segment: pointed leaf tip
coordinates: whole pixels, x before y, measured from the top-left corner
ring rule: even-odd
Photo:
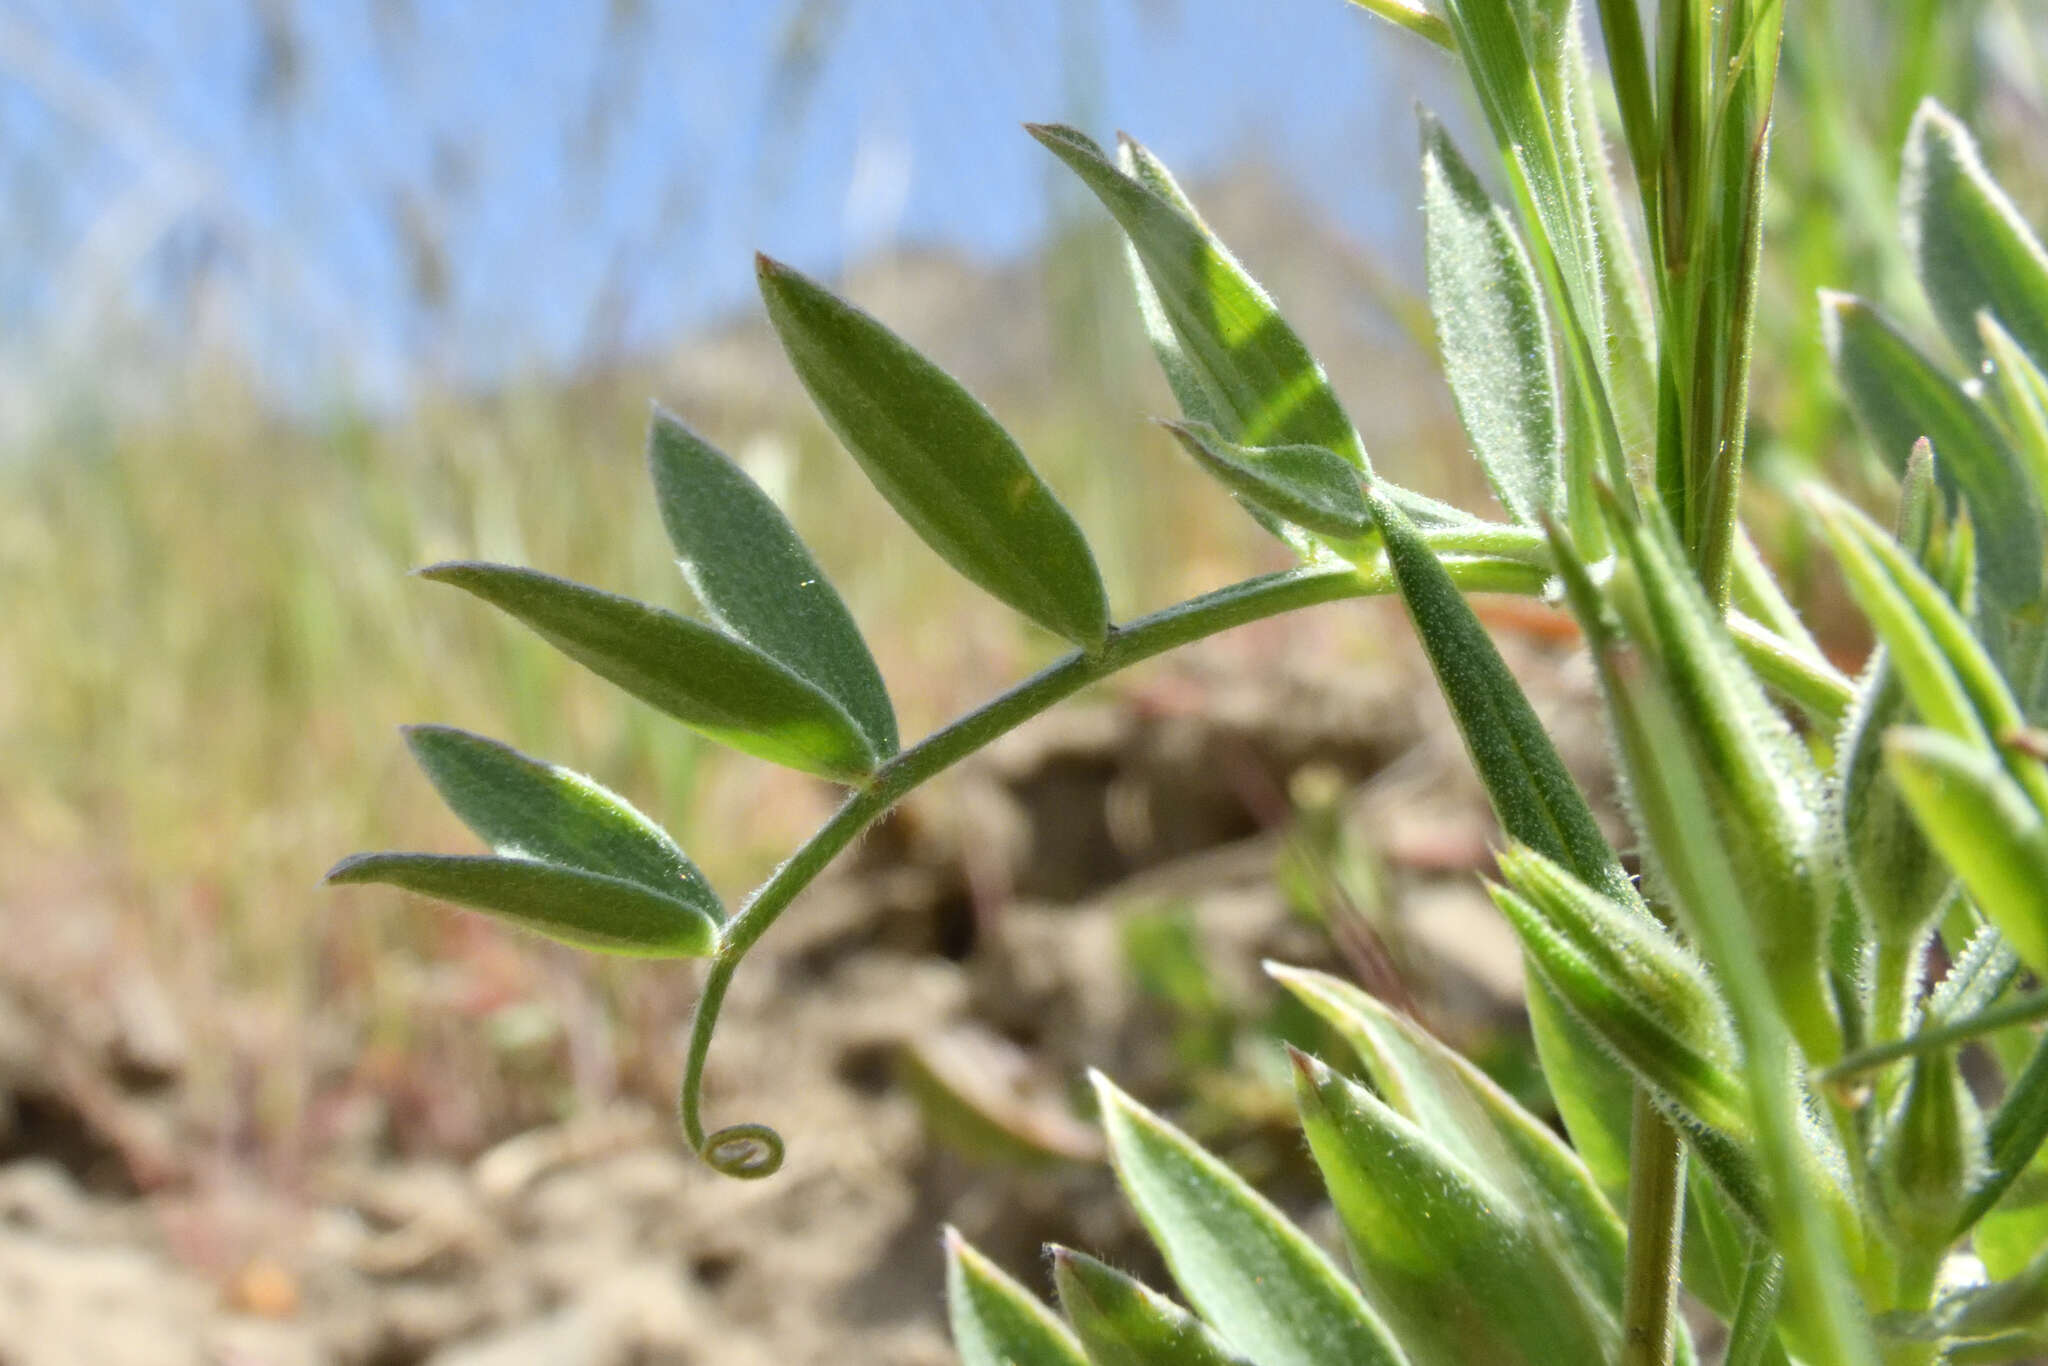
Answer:
[[[1160,423],[1195,460],[1235,494],[1283,521],[1339,543],[1358,541],[1371,531],[1374,524],[1361,491],[1359,471],[1335,452],[1315,445],[1248,447],[1233,443],[1207,423],[1164,420]]]
[[[1373,1309],[1323,1252],[1260,1195],[1213,1156],[1095,1072],[1091,1073],[1120,1181],[1188,1299],[1225,1338],[1262,1366],[1320,1366],[1337,1361],[1367,1366],[1404,1366],[1406,1359]]]
[[[346,859],[327,874],[329,885],[381,883],[489,913],[517,927],[587,950],[643,957],[690,957],[708,955],[716,943],[717,924],[699,908],[627,880],[575,868],[521,858],[371,852]]]
[[[583,775],[526,755],[494,740],[449,726],[420,725],[403,728],[408,748],[451,810],[500,856],[547,862],[633,882],[661,896],[683,902],[715,922],[724,920],[723,908],[702,875],[664,830],[625,800]]]
[[[956,1346],[965,1366],[1089,1366],[1073,1336],[1042,1303],[949,1227],[945,1234],[948,1314]]]
[[[715,623],[815,686],[847,712],[882,758],[898,750],[897,725],[887,690],[859,630],[844,603],[776,503],[729,457],[657,404],[650,420],[647,457],[662,520],[686,580]]]
[[[1985,349],[1977,328],[1978,314],[1993,313],[2038,364],[2048,364],[2048,252],[1984,163],[1976,140],[1960,119],[1931,97],[1922,101],[1909,130],[1900,185],[1903,236],[1924,290],[1942,328],[1962,356],[1974,366],[1984,361]]]
[[[871,775],[878,761],[874,746],[849,715],[824,692],[755,647],[711,627],[637,601],[530,570],[477,562],[449,562],[421,571],[425,578],[459,587],[505,611],[591,671],[707,735],[739,750],[824,777],[856,783]]]
[[[821,414],[876,487],[923,540],[965,576],[1016,610],[1085,649],[1097,648],[1108,635],[1108,605],[1099,572],[1080,528],[1031,466],[1013,438],[966,388],[876,319],[795,270],[765,260],[759,272],[764,303],[789,360]]]

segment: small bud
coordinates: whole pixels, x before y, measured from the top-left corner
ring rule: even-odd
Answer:
[[[1872,1163],[1883,1209],[1900,1246],[1935,1253],[1952,1241],[1956,1220],[1985,1160],[1985,1144],[1982,1117],[1950,1050],[1917,1058],[1908,1080],[1880,1128],[1872,1147]]]

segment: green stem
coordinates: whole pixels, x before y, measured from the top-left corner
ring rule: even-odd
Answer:
[[[728,988],[739,963],[795,899],[861,833],[916,787],[1081,689],[1151,657],[1233,627],[1321,603],[1394,591],[1393,576],[1382,559],[1357,566],[1316,566],[1259,577],[1218,590],[1116,628],[1096,652],[1072,654],[896,756],[853,792],[829,821],[759,888],[723,931],[693,1018],[679,1101],[680,1120],[689,1142],[709,1164],[730,1175],[755,1178],[771,1174],[782,1162],[783,1142],[773,1130],[757,1123],[732,1126],[707,1134],[702,1121],[701,1093],[710,1044]],[[1465,591],[1539,593],[1549,571],[1518,557],[1446,557],[1446,568]],[[1455,541],[1470,531],[1454,527],[1442,534]]]
[[[1848,1056],[1821,1074],[1822,1082],[1836,1082],[1878,1069],[1904,1058],[1957,1045],[2004,1028],[2048,1018],[2048,991],[2038,991],[1970,1016],[1862,1050]]]
[[[1623,1352],[1620,1366],[1671,1366],[1676,1343],[1675,1316],[1684,1211],[1684,1148],[1677,1132],[1639,1087],[1635,1095],[1631,1127],[1626,1260],[1623,1307]]]

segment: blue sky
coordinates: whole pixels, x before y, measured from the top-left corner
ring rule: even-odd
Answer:
[[[947,243],[996,257],[1027,249],[1048,223],[1053,163],[1017,126],[1028,119],[1076,119],[1100,138],[1127,127],[1189,176],[1253,154],[1272,159],[1363,241],[1407,251],[1414,229],[1412,104],[1434,76],[1435,56],[1339,0],[853,0],[836,4],[533,0],[483,4],[404,0],[12,0],[0,12],[0,313],[17,343],[41,330],[89,340],[110,314],[174,314],[199,278],[243,345],[271,368],[380,391],[419,368],[480,379],[653,343],[747,302],[757,246],[819,273],[889,242]],[[807,78],[793,75],[791,27],[805,13],[828,38]]]

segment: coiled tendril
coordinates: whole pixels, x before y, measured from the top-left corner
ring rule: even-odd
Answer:
[[[782,1167],[786,1150],[784,1140],[774,1128],[761,1123],[742,1123],[722,1128],[710,1134],[699,1149],[699,1155],[709,1166],[725,1175],[746,1180],[766,1178]]]

